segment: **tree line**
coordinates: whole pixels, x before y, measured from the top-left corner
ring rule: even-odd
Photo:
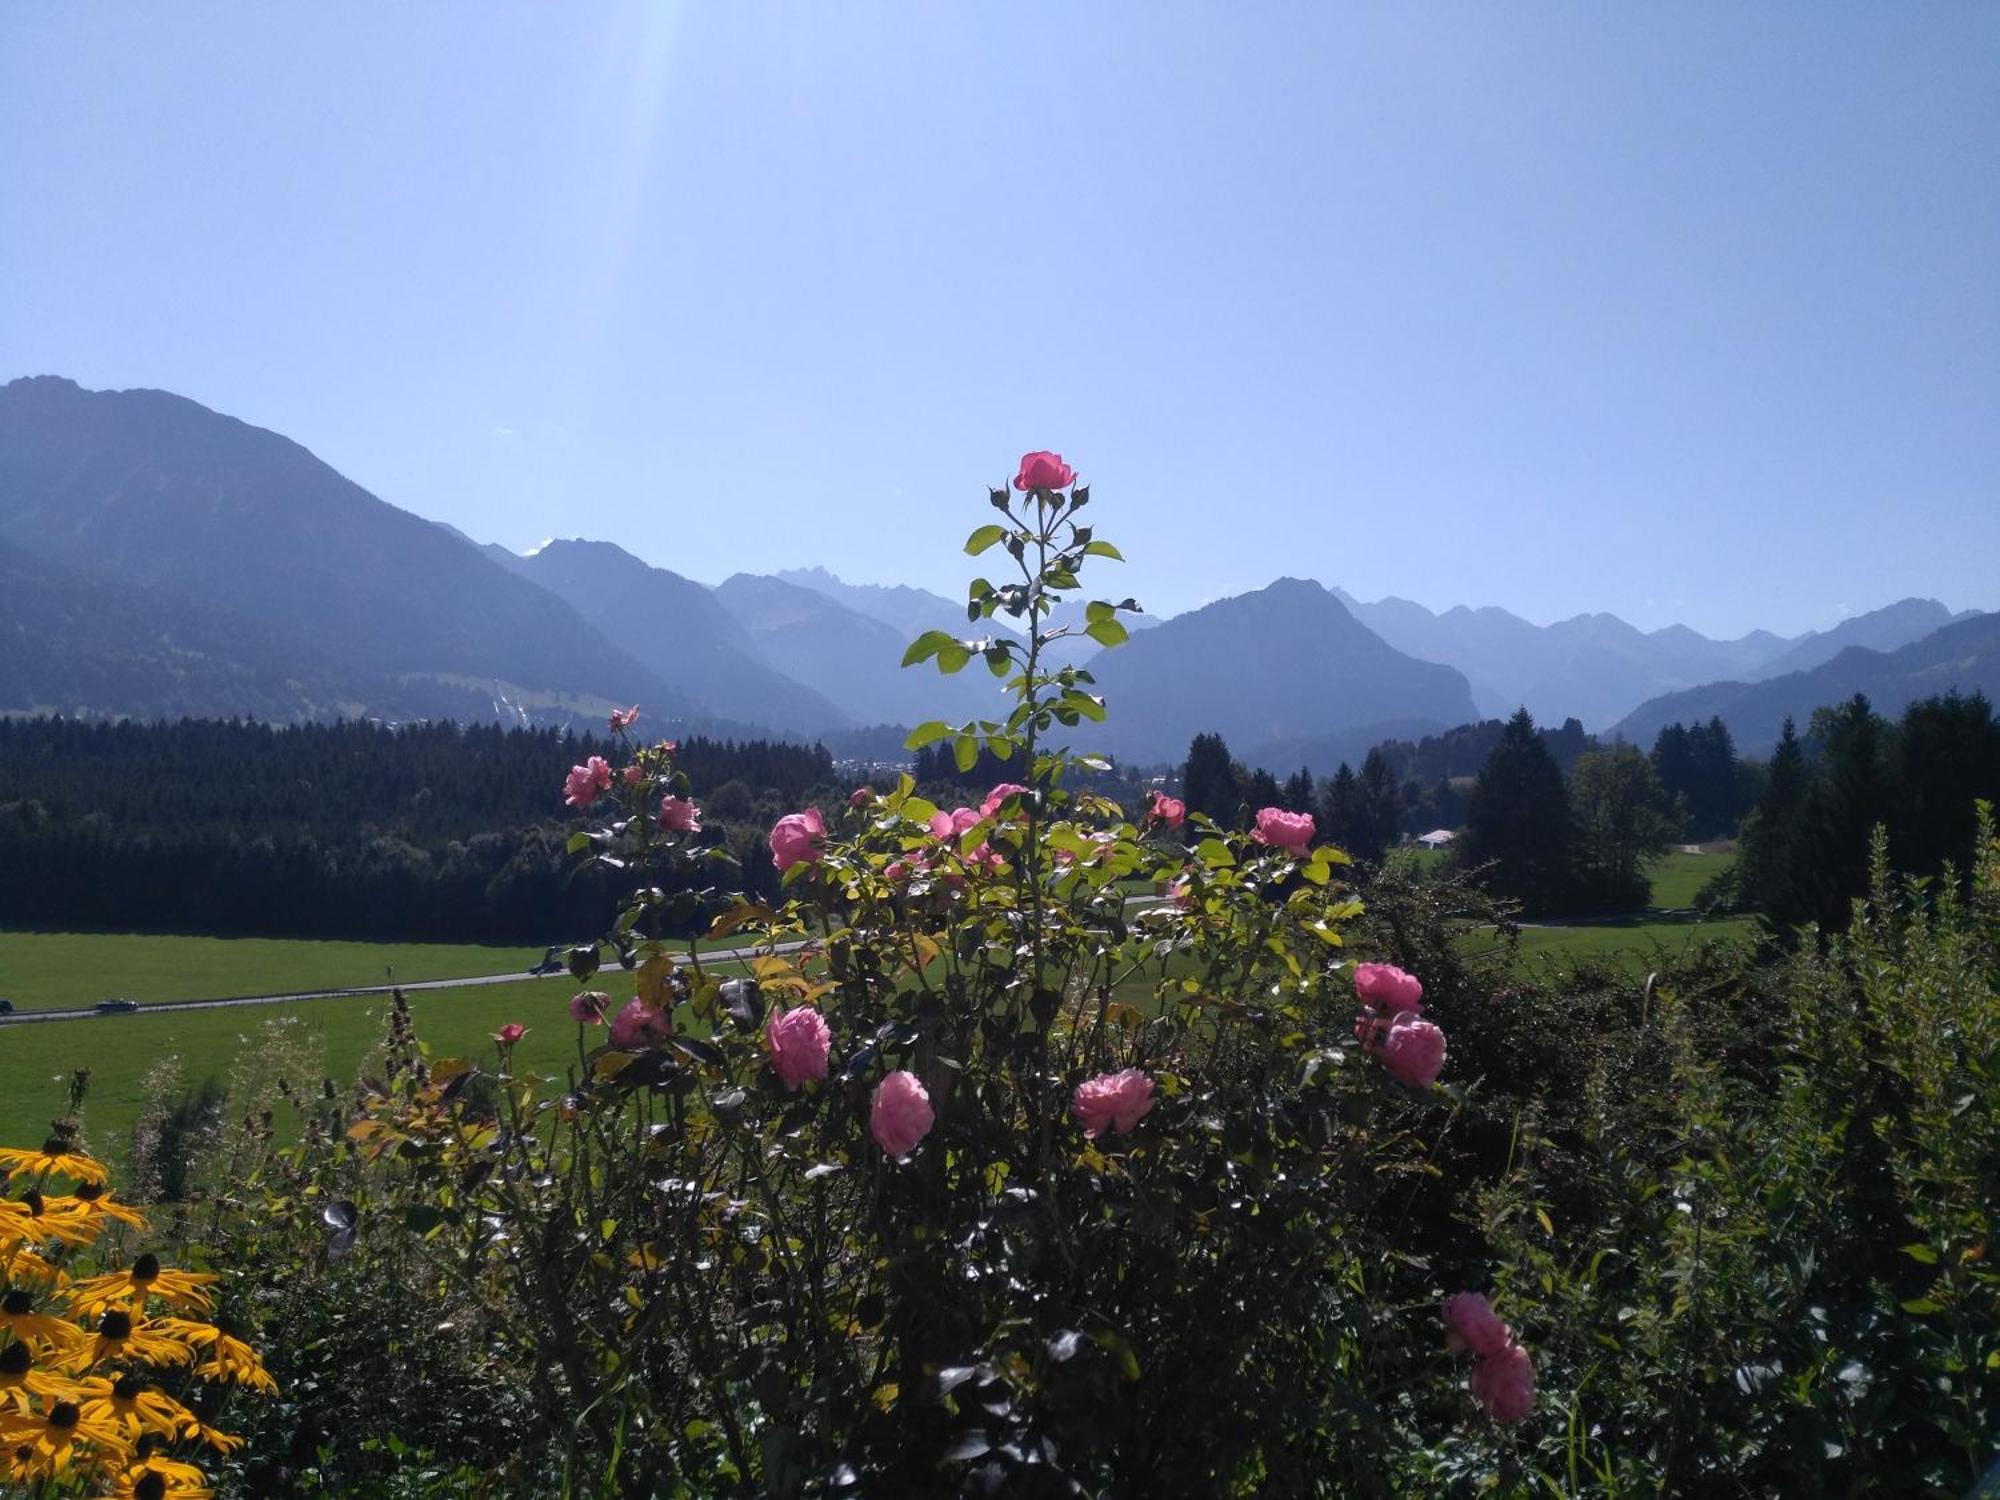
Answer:
[[[592,754],[615,758],[615,743],[603,736],[444,723],[391,727],[363,722],[280,727],[224,720],[108,724],[39,718],[0,720],[0,926],[304,937],[534,943],[593,926],[611,897],[600,873],[578,869],[565,844],[579,822],[562,806],[563,773]],[[690,738],[677,751],[697,796],[708,799],[707,835],[739,858],[742,875],[729,881],[766,894],[777,889],[763,835],[777,814],[834,791],[834,762],[821,746]]]

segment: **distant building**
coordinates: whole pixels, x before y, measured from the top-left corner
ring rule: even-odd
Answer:
[[[1455,834],[1450,830],[1440,828],[1433,830],[1418,837],[1416,842],[1425,847],[1434,850],[1442,848],[1454,841]]]

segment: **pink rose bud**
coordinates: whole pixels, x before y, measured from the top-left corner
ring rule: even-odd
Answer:
[[[639,708],[635,705],[627,709],[614,710],[609,717],[609,726],[612,732],[619,732],[629,727],[639,715]]]
[[[1469,1350],[1482,1358],[1502,1350],[1512,1337],[1510,1328],[1493,1310],[1485,1295],[1475,1292],[1461,1292],[1446,1298],[1442,1306],[1442,1316],[1448,1330],[1448,1344],[1454,1351]]]
[[[1094,1139],[1108,1130],[1130,1134],[1155,1104],[1153,1080],[1142,1070],[1129,1068],[1093,1077],[1079,1084],[1073,1094],[1072,1113],[1084,1130],[1085,1138]]]
[[[610,996],[602,992],[580,992],[572,997],[568,1004],[569,1015],[580,1024],[603,1024],[611,1003]]]
[[[495,1034],[495,1039],[501,1043],[510,1045],[519,1042],[527,1033],[528,1028],[520,1023],[505,1023]]]
[[[627,785],[637,785],[645,780],[646,774],[642,766],[636,763],[626,765],[622,773],[623,779]]]
[[[868,805],[874,801],[877,795],[872,787],[862,786],[854,789],[850,794],[848,801],[851,808],[860,808]]]
[[[612,769],[602,757],[592,756],[582,765],[572,767],[565,780],[565,799],[567,804],[579,808],[588,808],[600,792],[609,788],[612,781]]]
[[[936,1119],[928,1093],[921,1081],[908,1071],[898,1070],[888,1074],[877,1086],[872,1097],[869,1128],[871,1136],[886,1154],[899,1159],[905,1157],[928,1135]]]
[[[1057,453],[1043,450],[1025,453],[1013,482],[1016,490],[1024,492],[1038,489],[1050,490],[1068,487],[1074,480],[1074,471]]]
[[[1184,821],[1186,809],[1183,801],[1165,795],[1156,790],[1149,794],[1148,818],[1172,829],[1181,827]]]
[[[983,801],[979,810],[981,817],[985,819],[995,818],[1006,798],[1026,793],[1028,788],[1019,784],[1003,783],[994,787]]]
[[[808,1004],[773,1015],[766,1027],[765,1046],[774,1070],[788,1089],[795,1090],[808,1080],[822,1080],[826,1077],[831,1037],[830,1028],[817,1010]]]
[[[1292,813],[1279,808],[1269,807],[1257,811],[1252,837],[1258,842],[1301,856],[1310,845],[1315,833],[1314,820],[1310,814]]]
[[[1518,1423],[1529,1415],[1534,1402],[1535,1382],[1532,1360],[1519,1343],[1509,1341],[1495,1352],[1481,1359],[1470,1375],[1470,1388],[1490,1416],[1502,1424]]]
[[[636,997],[626,1003],[611,1024],[610,1041],[614,1047],[629,1049],[664,1040],[673,1034],[671,1020],[665,1013],[646,1004],[642,999]]]
[[[692,800],[669,795],[662,799],[658,819],[660,828],[673,832],[701,832],[701,825],[698,806]]]
[[[1429,1088],[1434,1084],[1442,1068],[1446,1054],[1446,1040],[1444,1032],[1432,1022],[1414,1018],[1411,1013],[1401,1012],[1394,1018],[1387,1033],[1379,1040],[1378,1054],[1394,1076],[1413,1088]]]
[[[816,862],[822,858],[825,836],[823,820],[818,808],[809,808],[802,813],[788,814],[780,818],[771,831],[769,841],[775,866],[781,872],[800,862]]]
[[[1417,978],[1396,966],[1377,963],[1357,964],[1354,975],[1354,985],[1358,998],[1365,1003],[1390,1011],[1411,1012],[1421,1011],[1423,986]]]

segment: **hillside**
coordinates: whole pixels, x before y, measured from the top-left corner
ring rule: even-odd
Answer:
[[[1879,712],[1894,717],[1912,700],[1957,689],[2000,699],[2000,612],[1960,620],[1888,653],[1853,645],[1820,666],[1759,682],[1721,682],[1652,699],[1621,720],[1612,732],[1642,746],[1650,746],[1661,728],[1673,722],[1691,723],[1719,715],[1729,727],[1741,754],[1767,755],[1778,739],[1787,716],[1803,731],[1814,709],[1838,703],[1862,692]]]
[[[0,387],[0,539],[105,591],[139,586],[167,610],[174,599],[196,598],[288,639],[310,641],[330,667],[365,685],[395,678],[408,693],[404,707],[456,713],[470,700],[524,706],[551,717],[598,712],[613,702],[645,700],[663,715],[695,713],[700,706],[587,624],[574,609],[510,572],[443,528],[372,496],[290,440],[162,391],[88,391],[65,379],[37,376]],[[121,700],[106,712],[134,711]]]
[[[1313,581],[1285,578],[1255,592],[1224,599],[1135,634],[1126,644],[1093,657],[1089,665],[1110,708],[1108,723],[1087,740],[1131,760],[1162,761],[1182,757],[1195,733],[1218,729],[1231,743],[1248,746],[1394,723],[1406,734],[1479,718],[1465,677],[1452,668],[1415,660],[1390,646],[1359,622],[1334,595]]]

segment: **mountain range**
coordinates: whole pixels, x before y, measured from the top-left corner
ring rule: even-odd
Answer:
[[[924,588],[848,583],[820,568],[731,576],[713,587],[653,565],[606,539],[555,539],[521,556],[391,505],[355,485],[297,443],[161,390],[93,391],[44,375],[0,385],[0,711],[111,716],[233,715],[279,721],[365,716],[580,724],[637,701],[654,724],[719,733],[776,733],[880,745],[895,739],[877,726],[1000,714],[1008,700],[977,666],[953,678],[899,667],[904,645],[926,629],[987,635],[1009,622],[967,623],[964,606]],[[1992,688],[1997,616],[1955,616],[1936,600],[1910,599],[1789,640],[1766,631],[1718,642],[1680,625],[1645,633],[1608,613],[1539,626],[1497,607],[1434,610],[1396,597],[1367,602],[1308,579],[1286,578],[1166,620],[1126,615],[1132,639],[1107,654],[1081,639],[1062,642],[1055,659],[1087,663],[1113,708],[1108,724],[1078,738],[1140,762],[1177,759],[1194,733],[1218,729],[1259,763],[1329,770],[1385,737],[1415,737],[1524,705],[1544,723],[1573,717],[1646,743],[1662,722],[1719,712],[1749,751],[1767,745],[1782,718],[1865,689],[1887,708],[1945,685]]]

